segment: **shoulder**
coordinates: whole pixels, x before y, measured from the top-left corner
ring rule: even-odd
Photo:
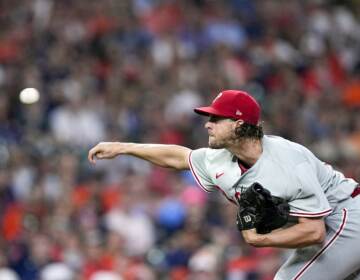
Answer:
[[[309,150],[304,146],[286,139],[278,136],[266,135],[263,139],[263,143],[264,147],[269,155],[273,160],[281,162],[285,161],[286,162],[290,161],[296,165],[304,162],[309,160],[309,157],[313,156],[310,150]]]
[[[263,139],[264,144],[269,146],[274,149],[298,149],[302,147],[304,147],[303,146],[297,143],[291,141],[282,137],[273,135],[265,135]]]
[[[205,160],[209,162],[217,162],[220,160],[231,160],[233,156],[228,150],[224,149],[218,149],[204,148],[200,148],[195,150],[191,151],[190,156],[191,159],[200,159]]]

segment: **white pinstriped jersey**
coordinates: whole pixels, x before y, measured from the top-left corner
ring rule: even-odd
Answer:
[[[203,148],[192,151],[189,158],[191,170],[197,182],[205,191],[210,192],[218,189],[231,201],[236,203],[236,196],[240,195],[243,188],[249,187],[252,183],[257,182],[269,190],[275,196],[281,197],[287,200],[290,206],[290,215],[305,217],[314,217],[327,216],[337,204],[349,197],[357,185],[356,181],[344,177],[344,175],[318,159],[306,147],[276,136],[269,136],[265,135],[262,141],[263,147],[262,155],[252,167],[242,174],[237,161],[227,149],[217,149]]]

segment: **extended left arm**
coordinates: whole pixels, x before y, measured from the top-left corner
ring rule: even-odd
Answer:
[[[251,245],[257,247],[268,247],[291,248],[297,248],[304,247],[315,244],[319,244],[323,242],[325,238],[326,233],[324,220],[321,218],[299,218],[298,223],[293,226],[283,229],[275,230],[267,234],[257,234],[255,229],[245,230],[241,232],[246,242]]]

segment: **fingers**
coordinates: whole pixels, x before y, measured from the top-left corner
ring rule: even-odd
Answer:
[[[95,164],[96,162],[96,154],[99,152],[97,146],[96,146],[90,150],[88,154],[88,159],[90,163]]]
[[[98,144],[89,151],[88,155],[88,159],[90,163],[95,164],[97,159],[111,159],[115,157],[116,155],[113,148],[112,143],[105,142],[101,142]]]

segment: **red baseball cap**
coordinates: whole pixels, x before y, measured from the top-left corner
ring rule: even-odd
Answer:
[[[235,90],[226,90],[219,93],[210,106],[204,107],[199,107],[194,109],[195,112],[201,115],[211,116],[211,115],[236,119],[240,119],[249,124],[257,125],[259,121],[260,117],[260,106],[254,98],[249,94],[247,92]]]

